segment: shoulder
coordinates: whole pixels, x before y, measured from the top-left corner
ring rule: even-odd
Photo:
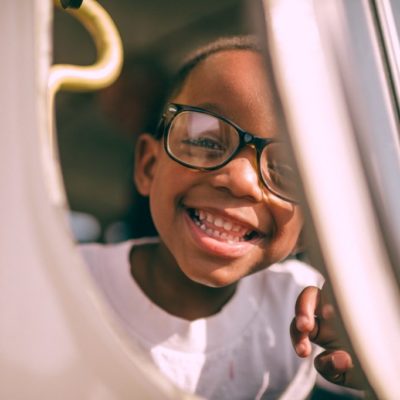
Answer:
[[[291,283],[292,286],[306,287],[307,286],[315,286],[320,287],[324,284],[324,279],[320,272],[305,262],[294,259],[289,259],[279,263],[277,263],[265,270],[267,276],[271,279],[282,282]]]
[[[154,236],[150,238],[146,238],[134,239],[118,243],[103,244],[99,243],[82,244],[78,246],[79,251],[91,270],[94,268],[99,268],[112,262],[113,264],[117,259],[127,260],[133,247],[139,246],[145,244],[158,242],[160,240]]]
[[[324,279],[318,271],[309,265],[299,260],[290,259],[273,265],[268,268],[248,277],[250,281],[246,284],[247,288],[247,292],[257,290],[262,293],[262,307],[268,309],[268,313],[278,319],[283,319],[286,325],[288,318],[291,319],[293,314],[294,306],[298,296],[305,287],[310,286],[323,287]]]
[[[294,307],[297,299],[302,290],[308,286],[313,286],[322,287],[324,279],[320,273],[309,265],[299,260],[290,259],[280,263],[274,264],[270,267],[248,276],[243,279],[239,285],[237,293],[230,303],[234,304],[238,303],[242,311],[247,318],[251,317],[250,311],[253,304],[254,312],[254,322],[262,324],[267,320],[276,322],[276,329],[286,329],[289,325],[294,312]],[[234,310],[238,314],[237,309]]]
[[[321,288],[324,282],[323,276],[315,269],[309,265],[301,261],[294,259],[289,259],[282,262],[274,264],[267,268],[246,277],[242,279],[237,293],[233,299],[233,302],[243,303],[243,299],[251,298],[252,303],[260,305],[270,308],[272,304],[279,308],[272,308],[271,312],[276,313],[278,309],[282,307],[286,308],[289,304],[291,308],[301,291],[308,286],[316,286]]]
[[[87,263],[89,267],[99,264],[104,264],[109,256],[114,256],[122,252],[129,252],[131,245],[129,242],[125,242],[117,244],[110,244],[92,243],[79,245],[78,248],[82,256]]]

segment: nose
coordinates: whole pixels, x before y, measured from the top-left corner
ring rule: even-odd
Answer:
[[[255,150],[247,146],[238,154],[238,155],[222,168],[213,172],[213,176],[212,183],[214,187],[228,191],[235,197],[246,198],[254,202],[260,202],[263,198],[264,192],[264,188],[257,171],[257,162],[255,152]]]

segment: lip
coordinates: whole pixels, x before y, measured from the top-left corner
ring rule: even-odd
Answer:
[[[194,222],[185,208],[184,213],[184,219],[188,228],[191,237],[196,246],[200,248],[201,250],[219,257],[230,259],[238,258],[243,256],[255,246],[257,246],[266,236],[262,236],[254,240],[230,243],[219,240],[209,236],[198,226]]]

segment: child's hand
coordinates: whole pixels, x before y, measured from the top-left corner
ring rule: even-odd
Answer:
[[[315,343],[327,350],[317,356],[314,363],[317,370],[324,378],[333,383],[345,386],[354,387],[358,387],[358,376],[356,379],[353,363],[353,359],[349,352],[343,349],[334,328],[335,311],[332,305],[326,302],[320,289],[311,286],[304,289],[299,296],[296,303],[295,312],[295,317],[291,324],[290,330],[292,342],[296,353],[301,357],[307,357],[312,353],[311,342]]]

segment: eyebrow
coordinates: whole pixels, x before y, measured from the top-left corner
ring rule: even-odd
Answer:
[[[208,102],[204,102],[206,103],[201,103],[194,105],[197,107],[202,108],[208,111],[214,112],[221,115],[221,116],[225,116],[224,112],[223,111],[217,104]]]

